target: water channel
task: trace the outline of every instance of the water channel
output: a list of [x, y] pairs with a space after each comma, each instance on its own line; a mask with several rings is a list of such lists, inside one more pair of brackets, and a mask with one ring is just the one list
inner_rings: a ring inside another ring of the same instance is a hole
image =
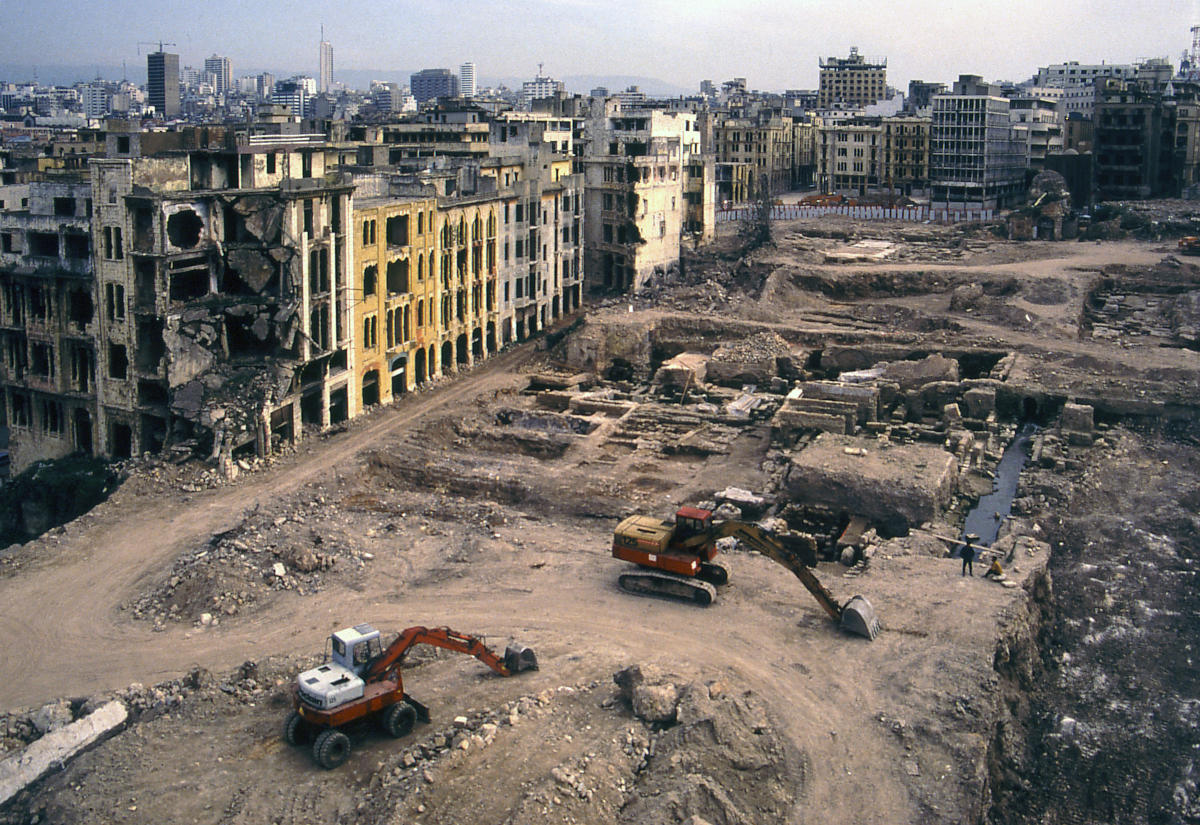
[[1039, 428], [1033, 421], [1025, 421], [1020, 426], [1013, 440], [1005, 450], [996, 469], [992, 492], [981, 497], [976, 505], [966, 516], [962, 533], [962, 538], [969, 534], [979, 535], [979, 540], [973, 543], [978, 547], [989, 547], [996, 540], [1000, 527], [1009, 515], [1021, 472], [1030, 457], [1033, 437]]

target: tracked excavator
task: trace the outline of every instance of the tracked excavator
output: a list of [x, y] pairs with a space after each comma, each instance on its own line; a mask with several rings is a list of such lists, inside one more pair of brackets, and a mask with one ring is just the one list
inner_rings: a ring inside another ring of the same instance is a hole
[[711, 604], [717, 594], [717, 588], [728, 581], [728, 570], [714, 561], [719, 552], [716, 543], [720, 538], [735, 537], [746, 545], [788, 569], [797, 577], [834, 621], [847, 631], [873, 640], [879, 632], [879, 623], [874, 608], [865, 597], [858, 594], [841, 606], [799, 556], [757, 525], [735, 520], [714, 521], [712, 511], [686, 506], [678, 509], [674, 523], [643, 515], [630, 516], [619, 523], [614, 533], [612, 552], [613, 557], [638, 565], [638, 570], [619, 574], [618, 582], [621, 589], [634, 594], [692, 601], [703, 606]]
[[293, 709], [285, 722], [284, 739], [292, 745], [311, 744], [314, 762], [327, 769], [336, 768], [347, 760], [351, 751], [351, 742], [343, 728], [357, 721], [374, 718], [388, 735], [398, 739], [410, 732], [417, 720], [429, 721], [429, 709], [405, 692], [399, 668], [407, 653], [417, 644], [425, 644], [474, 656], [502, 677], [537, 668], [536, 656], [530, 648], [517, 644], [509, 644], [502, 659], [476, 637], [458, 633], [448, 628], [411, 627], [403, 631], [386, 649], [381, 647], [381, 633], [369, 624], [360, 624], [331, 634], [329, 661], [298, 676], [293, 699]]

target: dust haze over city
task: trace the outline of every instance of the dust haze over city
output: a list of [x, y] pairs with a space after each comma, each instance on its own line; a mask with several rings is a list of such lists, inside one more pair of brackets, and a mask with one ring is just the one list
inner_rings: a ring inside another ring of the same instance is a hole
[[117, 3], [8, 0], [0, 75], [0, 619], [0, 823], [809, 823], [1186, 823], [1200, 820], [1195, 632], [1200, 521], [1200, 9], [1180, 2], [973, 5], [553, 0], [459, 4], [405, 3]]

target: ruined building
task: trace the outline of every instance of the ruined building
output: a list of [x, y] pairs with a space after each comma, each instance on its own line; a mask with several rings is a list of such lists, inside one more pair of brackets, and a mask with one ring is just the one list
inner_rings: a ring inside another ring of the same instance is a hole
[[10, 450], [13, 468], [19, 470], [36, 460], [62, 457], [76, 451], [92, 452], [97, 436], [97, 387], [95, 373], [98, 318], [91, 241], [92, 194], [90, 185], [80, 179], [73, 182], [37, 182], [0, 187], [0, 305], [0, 385], [3, 395], [3, 415], [12, 431]]
[[686, 192], [698, 189], [687, 181], [698, 172], [705, 177], [698, 196], [702, 203], [713, 199], [715, 180], [712, 176], [713, 158], [703, 153], [695, 114], [647, 109], [624, 111], [611, 99], [590, 120], [586, 129], [588, 148], [582, 161], [586, 179], [587, 277], [593, 289], [625, 291], [640, 289], [649, 279], [678, 266], [680, 239], [687, 221]]
[[1100, 199], [1123, 199], [1180, 196], [1183, 187], [1197, 183], [1197, 160], [1200, 155], [1197, 145], [1197, 126], [1200, 121], [1197, 84], [1179, 81], [1162, 90], [1149, 81], [1109, 79], [1097, 85], [1093, 119], [1096, 193]]
[[540, 122], [495, 124], [506, 140], [492, 144], [497, 156], [486, 160], [453, 159], [414, 174], [386, 173], [357, 177], [355, 205], [355, 266], [356, 402], [351, 414], [376, 403], [387, 402], [434, 377], [447, 375], [494, 354], [503, 345], [526, 339], [580, 306], [582, 295], [582, 176], [571, 172], [571, 157], [560, 140], [546, 142]]
[[781, 116], [777, 112], [765, 111], [742, 117], [727, 118], [714, 128], [716, 160], [720, 164], [743, 164], [747, 167], [746, 174], [729, 173], [729, 180], [747, 180], [746, 191], [740, 191], [740, 186], [731, 190], [729, 199], [736, 203], [790, 190], [793, 183], [794, 145], [795, 135], [792, 118]]
[[96, 285], [99, 308], [97, 329], [97, 452], [117, 458], [180, 444], [197, 446], [226, 461], [239, 451], [266, 451], [274, 440], [294, 440], [303, 424], [327, 426], [349, 416], [348, 383], [353, 367], [350, 339], [350, 252], [347, 240], [352, 188], [347, 180], [325, 175], [320, 136], [242, 136], [197, 149], [150, 156], [110, 157], [92, 162]]

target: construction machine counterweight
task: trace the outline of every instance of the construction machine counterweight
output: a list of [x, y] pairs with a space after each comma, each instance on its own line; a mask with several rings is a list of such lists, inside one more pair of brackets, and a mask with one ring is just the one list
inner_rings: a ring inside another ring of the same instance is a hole
[[648, 595], [691, 601], [707, 607], [717, 595], [717, 588], [728, 581], [728, 571], [713, 561], [718, 553], [716, 540], [734, 536], [751, 548], [791, 571], [809, 591], [827, 613], [847, 631], [872, 639], [879, 633], [879, 623], [873, 607], [865, 597], [858, 594], [841, 606], [798, 556], [757, 525], [735, 520], [714, 522], [712, 511], [686, 506], [679, 509], [673, 523], [642, 515], [631, 516], [621, 521], [614, 533], [612, 552], [613, 557], [636, 564], [639, 570], [619, 574], [618, 583], [623, 590], [638, 595]]

